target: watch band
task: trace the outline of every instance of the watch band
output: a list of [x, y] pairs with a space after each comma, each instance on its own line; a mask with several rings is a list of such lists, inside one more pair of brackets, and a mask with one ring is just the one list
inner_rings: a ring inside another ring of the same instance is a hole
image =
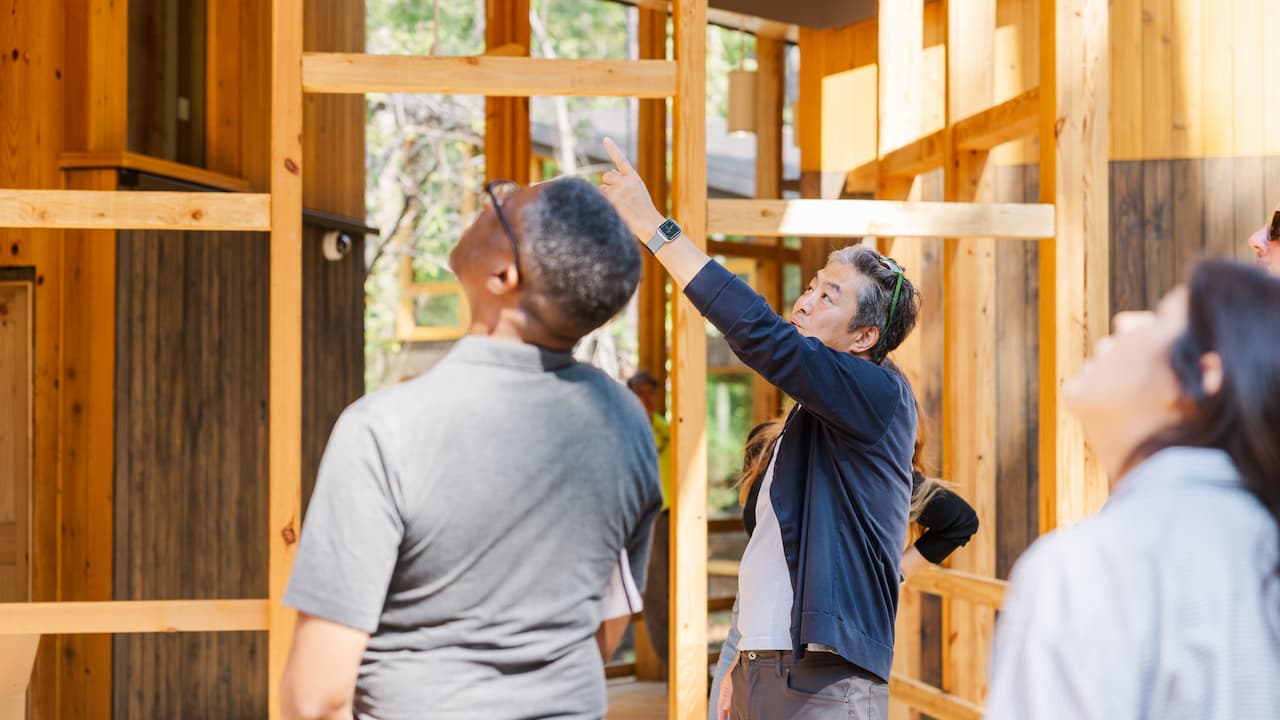
[[655, 232], [653, 236], [646, 242], [646, 246], [651, 254], [656, 254], [668, 241], [664, 235], [660, 232]]

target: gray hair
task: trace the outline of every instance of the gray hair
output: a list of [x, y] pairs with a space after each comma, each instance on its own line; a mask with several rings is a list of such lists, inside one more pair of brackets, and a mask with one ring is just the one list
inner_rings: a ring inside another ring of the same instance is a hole
[[[874, 326], [880, 330], [880, 339], [871, 351], [871, 359], [878, 364], [903, 341], [915, 326], [919, 310], [920, 300], [914, 285], [903, 276], [896, 309], [891, 306], [899, 273], [885, 265], [886, 258], [869, 246], [854, 244], [831, 253], [827, 261], [851, 266], [871, 282], [862, 283], [858, 297], [858, 308], [849, 325], [851, 331], [860, 327]], [[893, 316], [889, 317], [892, 308]]]
[[612, 205], [596, 187], [581, 178], [564, 177], [546, 183], [536, 200], [525, 206], [520, 215], [520, 232], [523, 243], [522, 263], [526, 256], [532, 291], [541, 295], [555, 312], [564, 332], [580, 338], [605, 323], [622, 309], [634, 293], [639, 281], [641, 262], [637, 241]]

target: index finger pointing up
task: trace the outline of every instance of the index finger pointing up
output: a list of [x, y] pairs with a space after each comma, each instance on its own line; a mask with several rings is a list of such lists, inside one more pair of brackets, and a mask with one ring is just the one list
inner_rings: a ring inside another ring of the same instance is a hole
[[606, 151], [619, 170], [623, 174], [636, 174], [634, 169], [625, 155], [610, 138], [605, 138], [603, 143]]

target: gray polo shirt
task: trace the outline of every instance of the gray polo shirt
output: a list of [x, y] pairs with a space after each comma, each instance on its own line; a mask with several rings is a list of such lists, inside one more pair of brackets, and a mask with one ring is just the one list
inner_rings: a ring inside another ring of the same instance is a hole
[[600, 621], [600, 597], [621, 550], [626, 547], [634, 577], [642, 584], [652, 519], [661, 505], [654, 441], [643, 408], [630, 392], [594, 368], [530, 345], [467, 336], [427, 375], [361, 399], [342, 413], [326, 449], [284, 602], [293, 608], [372, 634], [358, 677], [354, 711], [359, 718], [601, 718], [605, 711], [604, 675], [594, 636]]

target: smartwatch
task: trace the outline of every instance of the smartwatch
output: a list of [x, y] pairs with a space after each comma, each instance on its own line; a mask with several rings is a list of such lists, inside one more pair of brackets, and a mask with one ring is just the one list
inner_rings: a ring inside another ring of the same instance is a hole
[[653, 236], [645, 245], [651, 253], [656, 254], [664, 245], [672, 242], [682, 234], [682, 227], [672, 219], [668, 218], [659, 226]]

